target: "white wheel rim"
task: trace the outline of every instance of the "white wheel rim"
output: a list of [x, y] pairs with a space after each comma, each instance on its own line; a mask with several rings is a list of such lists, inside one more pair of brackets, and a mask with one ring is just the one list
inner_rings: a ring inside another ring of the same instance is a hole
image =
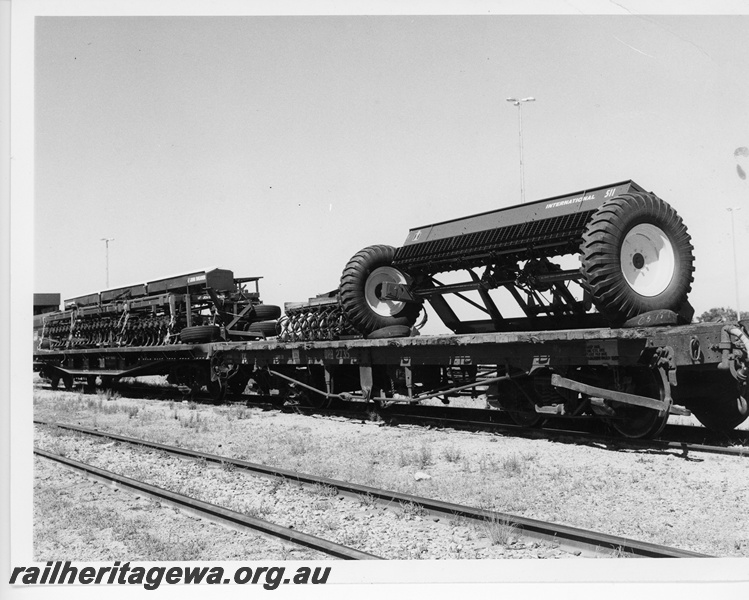
[[381, 288], [383, 283], [405, 284], [406, 280], [405, 276], [395, 268], [386, 266], [375, 269], [366, 280], [364, 292], [366, 301], [371, 310], [379, 316], [394, 316], [400, 313], [406, 304], [402, 301], [385, 299], [381, 298]]
[[639, 224], [630, 230], [625, 236], [622, 246], [620, 257], [622, 273], [630, 287], [637, 293], [643, 296], [651, 297], [656, 296], [666, 290], [673, 278], [675, 270], [675, 255], [673, 246], [663, 230], [653, 224]]

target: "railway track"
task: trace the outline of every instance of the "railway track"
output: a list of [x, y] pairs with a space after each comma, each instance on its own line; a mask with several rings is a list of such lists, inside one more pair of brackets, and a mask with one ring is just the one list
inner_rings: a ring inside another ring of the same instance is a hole
[[[606, 435], [600, 423], [592, 420], [582, 420], [575, 422], [547, 422], [543, 428], [528, 428], [513, 423], [499, 411], [479, 409], [445, 408], [426, 406], [404, 406], [379, 413], [380, 418], [396, 422], [429, 423], [443, 427], [460, 428], [473, 428], [505, 433], [520, 437], [544, 439], [573, 443], [580, 442], [602, 444], [613, 449], [625, 448], [638, 449], [679, 450], [686, 456], [689, 452], [696, 452], [749, 457], [749, 445], [724, 445], [699, 443], [693, 440], [703, 437], [710, 439], [710, 432], [700, 427], [677, 425], [667, 425], [663, 435], [664, 439], [646, 440], [630, 439]], [[733, 436], [726, 442], [730, 444], [741, 442], [747, 444], [749, 440], [744, 436]], [[572, 424], [577, 424], [579, 428], [570, 428]], [[298, 410], [311, 411], [311, 409], [302, 408]], [[455, 411], [454, 417], [447, 411]]]
[[[357, 498], [370, 498], [382, 503], [420, 506], [427, 514], [497, 523], [514, 528], [527, 539], [555, 543], [563, 550], [584, 552], [589, 555], [607, 555], [655, 558], [687, 558], [704, 557], [708, 555], [596, 532], [568, 526], [396, 492], [346, 482], [253, 463], [247, 461], [165, 445], [111, 433], [65, 424], [34, 421], [37, 425], [58, 428], [90, 436], [107, 438], [114, 441], [160, 451], [176, 456], [239, 468], [255, 475], [293, 481], [304, 485], [325, 486], [335, 489], [341, 495]], [[156, 493], [167, 502], [177, 502], [179, 507], [193, 510], [196, 502], [208, 506], [199, 508], [217, 519], [236, 523], [241, 515], [216, 506], [184, 498], [174, 500], [179, 495], [144, 484], [80, 463], [39, 450], [34, 451], [40, 455], [86, 471], [89, 475], [109, 482], [114, 481], [113, 476], [123, 480], [117, 484], [143, 494]], [[342, 555], [352, 550], [344, 547], [329, 548], [318, 538], [297, 542], [332, 554], [337, 551], [341, 558], [377, 558], [368, 554], [364, 556]], [[281, 527], [278, 536], [291, 541], [300, 533]], [[267, 532], [263, 528], [273, 529], [263, 522], [246, 524], [247, 527]]]
[[253, 517], [140, 481], [133, 479], [35, 447], [34, 454], [49, 460], [56, 462], [105, 484], [170, 505], [194, 515], [237, 528], [257, 532], [321, 552], [332, 557], [349, 560], [374, 560], [380, 557], [315, 536], [303, 533], [259, 518]]
[[[546, 439], [567, 443], [579, 442], [601, 444], [613, 449], [652, 449], [664, 451], [675, 450], [686, 456], [691, 452], [744, 457], [749, 457], [749, 431], [735, 430], [729, 434], [718, 434], [698, 426], [667, 424], [659, 439], [643, 440], [630, 439], [608, 435], [601, 422], [591, 418], [582, 418], [556, 422], [552, 417], [541, 427], [526, 427], [513, 423], [505, 413], [501, 410], [397, 404], [382, 410], [372, 404], [353, 402], [347, 406], [322, 409], [301, 405], [283, 405], [279, 397], [259, 397], [255, 400], [247, 396], [227, 396], [226, 402], [242, 402], [250, 406], [309, 414], [318, 414], [343, 417], [358, 420], [372, 416], [393, 424], [403, 423], [422, 424], [459, 429], [481, 430], [534, 439]], [[177, 387], [161, 387], [130, 383], [117, 386], [117, 392], [132, 398], [170, 400], [184, 400], [185, 392]], [[207, 394], [192, 399], [211, 403], [210, 398]]]

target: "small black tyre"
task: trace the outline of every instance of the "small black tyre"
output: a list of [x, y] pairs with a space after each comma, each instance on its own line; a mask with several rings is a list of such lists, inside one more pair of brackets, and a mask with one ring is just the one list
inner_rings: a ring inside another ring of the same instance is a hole
[[204, 343], [216, 341], [220, 340], [220, 327], [215, 325], [202, 325], [198, 326], [186, 327], [180, 331], [180, 338], [183, 343]]
[[421, 303], [416, 303], [382, 299], [379, 294], [383, 283], [406, 284], [407, 277], [397, 269], [391, 266], [395, 255], [395, 248], [387, 245], [376, 245], [362, 249], [350, 259], [343, 272], [340, 285], [340, 297], [342, 309], [355, 328], [365, 335], [371, 332], [391, 326], [413, 326], [421, 310]]
[[530, 411], [518, 412], [520, 411], [506, 411], [510, 419], [517, 425], [521, 427], [530, 428], [540, 427], [544, 423], [545, 419], [543, 415]]
[[253, 306], [254, 313], [252, 319], [254, 321], [265, 321], [278, 319], [281, 315], [281, 306], [264, 304], [258, 304]]
[[262, 333], [266, 337], [272, 337], [278, 335], [277, 328], [277, 321], [273, 320], [269, 320], [267, 321], [258, 321], [253, 323], [249, 325], [248, 330], [249, 332]]
[[614, 198], [601, 206], [592, 216], [582, 237], [581, 252], [582, 275], [596, 308], [614, 322], [620, 322], [645, 312], [666, 309], [678, 312], [686, 303], [693, 279], [693, 247], [686, 226], [672, 207], [652, 193], [631, 193]]

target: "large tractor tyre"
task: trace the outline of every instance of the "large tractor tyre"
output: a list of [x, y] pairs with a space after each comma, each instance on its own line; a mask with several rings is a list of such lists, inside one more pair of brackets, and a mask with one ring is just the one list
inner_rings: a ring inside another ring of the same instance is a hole
[[281, 307], [276, 305], [258, 304], [253, 306], [253, 312], [252, 321], [267, 321], [277, 319], [282, 315]]
[[686, 226], [673, 208], [652, 193], [633, 193], [617, 197], [604, 204], [594, 213], [585, 230], [581, 247], [582, 276], [595, 306], [613, 322], [617, 323], [648, 311], [667, 309], [678, 313], [686, 302], [693, 278], [693, 248]]
[[202, 325], [198, 326], [186, 327], [180, 331], [180, 338], [183, 343], [206, 343], [220, 340], [220, 327], [215, 325]]
[[365, 335], [377, 330], [392, 326], [413, 326], [421, 309], [421, 304], [417, 303], [383, 299], [380, 294], [383, 283], [408, 284], [406, 276], [399, 270], [391, 266], [395, 253], [395, 248], [387, 245], [376, 245], [364, 248], [352, 257], [343, 271], [340, 286], [340, 298], [343, 311], [355, 328]]

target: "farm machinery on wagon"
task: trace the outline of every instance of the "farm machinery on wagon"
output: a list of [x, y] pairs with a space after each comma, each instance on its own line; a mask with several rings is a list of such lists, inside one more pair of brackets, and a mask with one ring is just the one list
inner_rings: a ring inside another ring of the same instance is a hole
[[[690, 237], [679, 215], [667, 204], [630, 180], [584, 191], [411, 229], [401, 248], [382, 245], [368, 247], [355, 254], [344, 269], [338, 291], [299, 303], [287, 303], [282, 336], [288, 340], [319, 339], [349, 333], [370, 335], [378, 329], [414, 326], [423, 302], [427, 300], [446, 326], [455, 333], [543, 330], [616, 326], [637, 315], [656, 310], [670, 310], [679, 323], [690, 323], [694, 312], [687, 300], [693, 278], [693, 258]], [[502, 315], [490, 291], [504, 289], [525, 315], [514, 319]], [[449, 297], [466, 303], [486, 315], [482, 320], [462, 321], [445, 298]], [[564, 269], [551, 258], [579, 255], [580, 268]], [[438, 275], [463, 272], [465, 281], [447, 284], [440, 283]], [[318, 322], [331, 323], [340, 327], [319, 327]], [[388, 329], [388, 333], [405, 333], [404, 329]], [[466, 292], [477, 292], [477, 300], [467, 296]]]
[[[65, 300], [62, 312], [43, 310], [50, 294], [36, 295], [35, 306], [41, 308], [34, 318], [35, 340], [38, 348], [61, 349], [101, 347], [166, 346], [178, 343], [198, 343], [222, 340], [256, 339], [275, 334], [276, 320], [281, 314], [280, 306], [264, 305], [259, 299], [259, 277], [234, 278], [231, 270], [215, 268], [81, 296]], [[255, 289], [247, 290], [248, 283]]]
[[[693, 309], [687, 301], [693, 279], [693, 248], [685, 224], [670, 205], [630, 180], [412, 229], [401, 247], [378, 245], [361, 249], [346, 263], [337, 289], [302, 302], [286, 303], [284, 317], [263, 308], [257, 295], [244, 292], [239, 281], [219, 270], [190, 289], [190, 276], [179, 277], [172, 289], [160, 282], [119, 290], [74, 300], [62, 313], [46, 315], [44, 324], [84, 322], [89, 309], [107, 336], [81, 336], [82, 326], [44, 330], [36, 357], [47, 371], [69, 377], [105, 373], [110, 377], [159, 372], [173, 381], [205, 386], [220, 400], [227, 389], [244, 390], [249, 381], [261, 393], [275, 392], [290, 401], [323, 406], [335, 399], [371, 401], [383, 407], [395, 402], [418, 402], [429, 397], [482, 396], [490, 406], [503, 409], [520, 425], [533, 426], [550, 417], [601, 418], [626, 437], [647, 437], [659, 434], [670, 414], [693, 414], [710, 428], [729, 430], [748, 417], [749, 336], [741, 323], [692, 324]], [[426, 301], [453, 335], [420, 336]], [[113, 338], [127, 312], [150, 333]], [[462, 319], [461, 303], [483, 316], [477, 319]], [[170, 348], [151, 361], [148, 345]], [[511, 301], [521, 316], [510, 316], [504, 305]], [[118, 301], [127, 303], [127, 310], [116, 309]], [[180, 300], [169, 296], [182, 289]]]

